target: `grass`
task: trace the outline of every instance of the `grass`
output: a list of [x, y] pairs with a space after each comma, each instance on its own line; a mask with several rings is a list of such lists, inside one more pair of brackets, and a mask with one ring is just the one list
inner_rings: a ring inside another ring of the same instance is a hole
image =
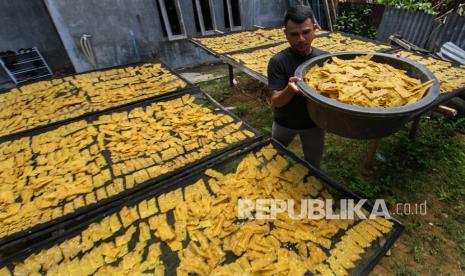
[[[384, 198], [392, 212], [397, 203], [418, 203], [427, 202], [427, 215], [397, 216], [407, 228], [393, 249], [391, 257], [383, 258], [380, 266], [385, 270], [375, 269], [372, 274], [418, 275], [429, 274], [448, 274], [453, 275], [465, 273], [465, 190], [465, 136], [457, 131], [465, 129], [465, 118], [454, 122], [439, 118], [422, 118], [417, 139], [413, 140], [409, 139], [409, 125], [394, 135], [381, 140], [378, 149], [378, 157], [369, 169], [363, 166], [370, 148], [371, 141], [351, 140], [328, 133], [322, 164], [322, 170], [337, 181], [345, 185], [355, 192], [369, 199]], [[226, 77], [198, 84], [224, 106], [234, 106], [236, 114], [266, 136], [271, 136], [272, 110], [265, 98], [266, 88], [240, 72], [236, 77], [239, 82], [239, 86], [231, 88]], [[289, 148], [302, 156], [299, 143], [295, 142]]]
[[419, 273], [404, 265], [400, 264], [397, 264], [395, 268], [395, 275], [398, 276], [417, 276], [421, 275]]

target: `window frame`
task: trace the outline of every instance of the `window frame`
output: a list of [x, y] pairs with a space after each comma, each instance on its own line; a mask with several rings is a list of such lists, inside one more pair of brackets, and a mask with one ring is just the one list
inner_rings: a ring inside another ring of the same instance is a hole
[[231, 31], [236, 31], [243, 30], [243, 11], [242, 6], [243, 8], [242, 1], [243, 0], [237, 0], [239, 5], [239, 10], [240, 14], [239, 16], [241, 23], [241, 25], [236, 26], [235, 27], [232, 13], [232, 9], [231, 0], [226, 0], [227, 4], [228, 15], [229, 19], [229, 23], [230, 27], [229, 27]]
[[160, 8], [162, 20], [163, 20], [165, 26], [165, 30], [170, 41], [175, 40], [185, 39], [187, 38], [187, 34], [184, 21], [181, 10], [179, 0], [173, 0], [176, 8], [176, 11], [182, 34], [177, 35], [173, 35], [173, 34], [169, 20], [165, 5], [164, 0], [157, 0]]
[[[206, 30], [205, 27], [203, 13], [201, 7], [200, 0], [194, 0], [195, 3], [197, 14], [199, 21], [199, 25], [201, 30], [201, 34], [203, 35], [207, 35], [216, 34], [215, 30], [218, 30], [216, 22], [214, 6], [213, 0], [208, 0], [208, 2], [210, 10], [210, 14], [212, 22], [212, 30]], [[195, 20], [195, 16], [194, 14], [194, 18]]]

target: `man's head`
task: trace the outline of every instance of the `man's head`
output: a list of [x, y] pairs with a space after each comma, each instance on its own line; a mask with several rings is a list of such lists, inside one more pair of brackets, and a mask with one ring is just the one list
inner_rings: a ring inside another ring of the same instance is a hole
[[316, 26], [314, 22], [314, 18], [313, 13], [310, 7], [304, 6], [296, 6], [287, 10], [284, 20], [284, 31], [287, 39], [292, 49], [299, 54], [305, 55], [311, 53], [311, 44], [315, 36]]

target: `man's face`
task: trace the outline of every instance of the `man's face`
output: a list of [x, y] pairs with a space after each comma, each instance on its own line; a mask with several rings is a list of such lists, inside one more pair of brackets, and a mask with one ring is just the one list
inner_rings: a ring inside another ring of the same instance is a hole
[[309, 53], [311, 48], [311, 44], [315, 36], [316, 26], [309, 17], [307, 20], [299, 24], [289, 20], [284, 30], [286, 37], [292, 49], [298, 53], [304, 55]]

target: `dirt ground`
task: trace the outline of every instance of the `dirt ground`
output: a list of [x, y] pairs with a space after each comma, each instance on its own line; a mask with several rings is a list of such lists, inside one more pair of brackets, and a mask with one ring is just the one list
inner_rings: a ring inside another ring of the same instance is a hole
[[[330, 176], [356, 192], [369, 198], [382, 198], [387, 200], [391, 212], [396, 213], [396, 203], [404, 203], [419, 204], [427, 201], [427, 215], [416, 214], [406, 215], [393, 215], [405, 225], [405, 231], [391, 249], [389, 256], [385, 256], [369, 275], [465, 275], [465, 201], [465, 135], [459, 134], [452, 128], [451, 133], [444, 135], [444, 128], [449, 131], [449, 124], [438, 123], [434, 120], [428, 120], [421, 125], [420, 138], [414, 142], [407, 140], [408, 128], [382, 141], [380, 153], [371, 169], [361, 168], [370, 146], [370, 142], [346, 139], [327, 133], [325, 151], [323, 159], [322, 170]], [[271, 135], [272, 110], [270, 106], [266, 87], [248, 76], [235, 70], [236, 87], [230, 87], [227, 75], [227, 65], [217, 64], [182, 70], [182, 74], [189, 78], [226, 107], [233, 107], [233, 112], [267, 136]], [[289, 148], [302, 157], [300, 142], [297, 137]], [[195, 76], [187, 73], [202, 72]]]

